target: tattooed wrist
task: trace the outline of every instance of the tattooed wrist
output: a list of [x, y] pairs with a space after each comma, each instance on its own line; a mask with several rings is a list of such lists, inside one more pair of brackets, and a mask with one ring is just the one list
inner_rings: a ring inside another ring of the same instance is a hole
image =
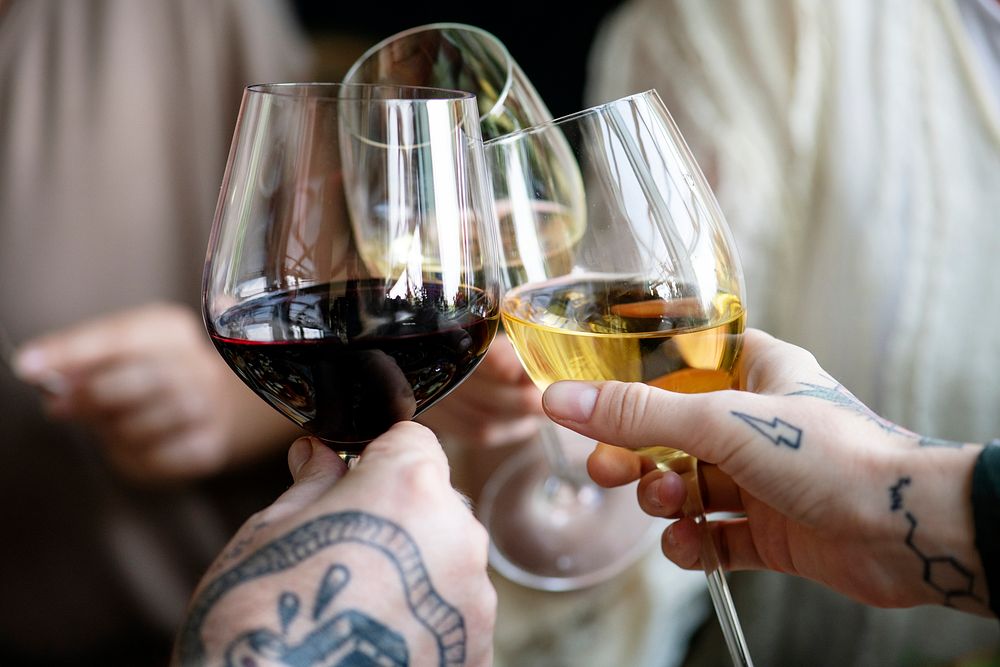
[[982, 561], [975, 546], [971, 502], [971, 482], [972, 470], [979, 446], [968, 445], [962, 448], [936, 447], [892, 450], [888, 458], [881, 459], [889, 465], [881, 470], [885, 484], [881, 504], [887, 541], [882, 551], [884, 568], [888, 576], [896, 578], [909, 594], [903, 598], [906, 604], [938, 604], [980, 614], [988, 614], [986, 581]]
[[905, 495], [914, 483], [910, 476], [902, 476], [889, 488], [889, 510], [897, 515], [905, 522], [906, 530], [903, 542], [914, 558], [918, 559], [921, 579], [935, 601], [948, 607], [967, 606], [961, 603], [973, 602], [982, 605], [983, 599], [976, 591], [978, 586], [977, 575], [973, 568], [943, 546], [935, 544], [931, 538], [931, 533], [917, 514], [907, 509]]

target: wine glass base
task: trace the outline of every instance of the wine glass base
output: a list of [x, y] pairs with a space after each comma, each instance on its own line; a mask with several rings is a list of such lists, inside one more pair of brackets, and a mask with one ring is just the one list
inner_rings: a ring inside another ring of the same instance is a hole
[[[570, 591], [596, 585], [616, 576], [638, 560], [654, 543], [662, 528], [656, 520], [642, 512], [636, 500], [635, 484], [613, 489], [603, 489], [589, 481], [566, 482], [552, 476], [542, 454], [534, 446], [526, 448], [505, 461], [492, 475], [483, 490], [478, 504], [480, 517], [490, 536], [489, 563], [499, 574], [523, 586], [546, 591]], [[574, 467], [583, 470], [583, 460], [574, 463]]]

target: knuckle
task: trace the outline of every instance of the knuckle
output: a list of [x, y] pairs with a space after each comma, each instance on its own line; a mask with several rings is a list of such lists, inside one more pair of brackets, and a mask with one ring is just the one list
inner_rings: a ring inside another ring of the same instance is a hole
[[484, 581], [478, 600], [476, 612], [481, 619], [484, 630], [492, 630], [495, 623], [498, 600], [498, 596], [495, 588], [487, 576], [483, 573], [482, 577]]
[[472, 519], [467, 533], [476, 566], [485, 568], [488, 560], [490, 540], [488, 532], [483, 525], [476, 520]]
[[620, 383], [616, 382], [605, 386], [604, 391], [609, 391], [608, 402], [608, 423], [617, 432], [625, 432], [637, 425], [643, 423], [647, 416], [650, 393], [648, 387], [639, 383]]
[[405, 464], [399, 475], [399, 489], [405, 498], [418, 498], [433, 497], [439, 495], [444, 485], [439, 464], [428, 459], [421, 459]]

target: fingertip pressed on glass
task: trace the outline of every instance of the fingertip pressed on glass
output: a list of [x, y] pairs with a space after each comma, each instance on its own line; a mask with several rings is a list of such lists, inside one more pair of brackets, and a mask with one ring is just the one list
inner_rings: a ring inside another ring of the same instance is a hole
[[455, 388], [479, 363], [497, 330], [500, 287], [493, 205], [483, 154], [475, 96], [455, 91], [401, 86], [320, 84], [264, 84], [246, 88], [222, 187], [208, 250], [203, 285], [204, 319], [220, 354], [241, 379], [274, 408], [346, 456], [352, 456], [397, 421], [413, 418]]

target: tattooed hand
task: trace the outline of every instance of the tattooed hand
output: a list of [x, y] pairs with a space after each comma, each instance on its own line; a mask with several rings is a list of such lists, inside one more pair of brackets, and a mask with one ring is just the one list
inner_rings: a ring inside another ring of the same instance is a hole
[[[551, 419], [588, 437], [622, 446], [599, 445], [588, 461], [590, 474], [600, 485], [616, 486], [639, 479], [639, 503], [648, 514], [678, 518], [689, 489], [676, 472], [658, 470], [653, 461], [628, 450], [668, 445], [700, 458], [700, 491], [706, 510], [736, 513], [707, 523], [725, 569], [769, 569], [811, 578], [858, 600], [878, 606], [898, 607], [932, 603], [988, 614], [982, 563], [974, 545], [970, 492], [973, 466], [982, 446], [923, 439], [878, 417], [827, 375], [808, 352], [751, 329], [746, 333], [740, 384], [748, 391], [724, 391], [696, 395], [676, 394], [639, 383], [556, 383], [544, 393], [544, 406]], [[666, 556], [682, 567], [699, 568], [699, 528], [692, 518], [682, 518], [666, 527], [661, 545]]]
[[371, 443], [350, 475], [338, 457], [315, 439], [301, 438], [289, 450], [289, 465], [294, 485], [268, 508], [249, 519], [198, 586], [176, 644], [175, 665], [223, 665], [227, 667], [328, 666], [364, 664], [393, 665], [489, 665], [496, 598], [486, 574], [487, 534], [449, 483], [448, 463], [430, 430], [406, 421]]

